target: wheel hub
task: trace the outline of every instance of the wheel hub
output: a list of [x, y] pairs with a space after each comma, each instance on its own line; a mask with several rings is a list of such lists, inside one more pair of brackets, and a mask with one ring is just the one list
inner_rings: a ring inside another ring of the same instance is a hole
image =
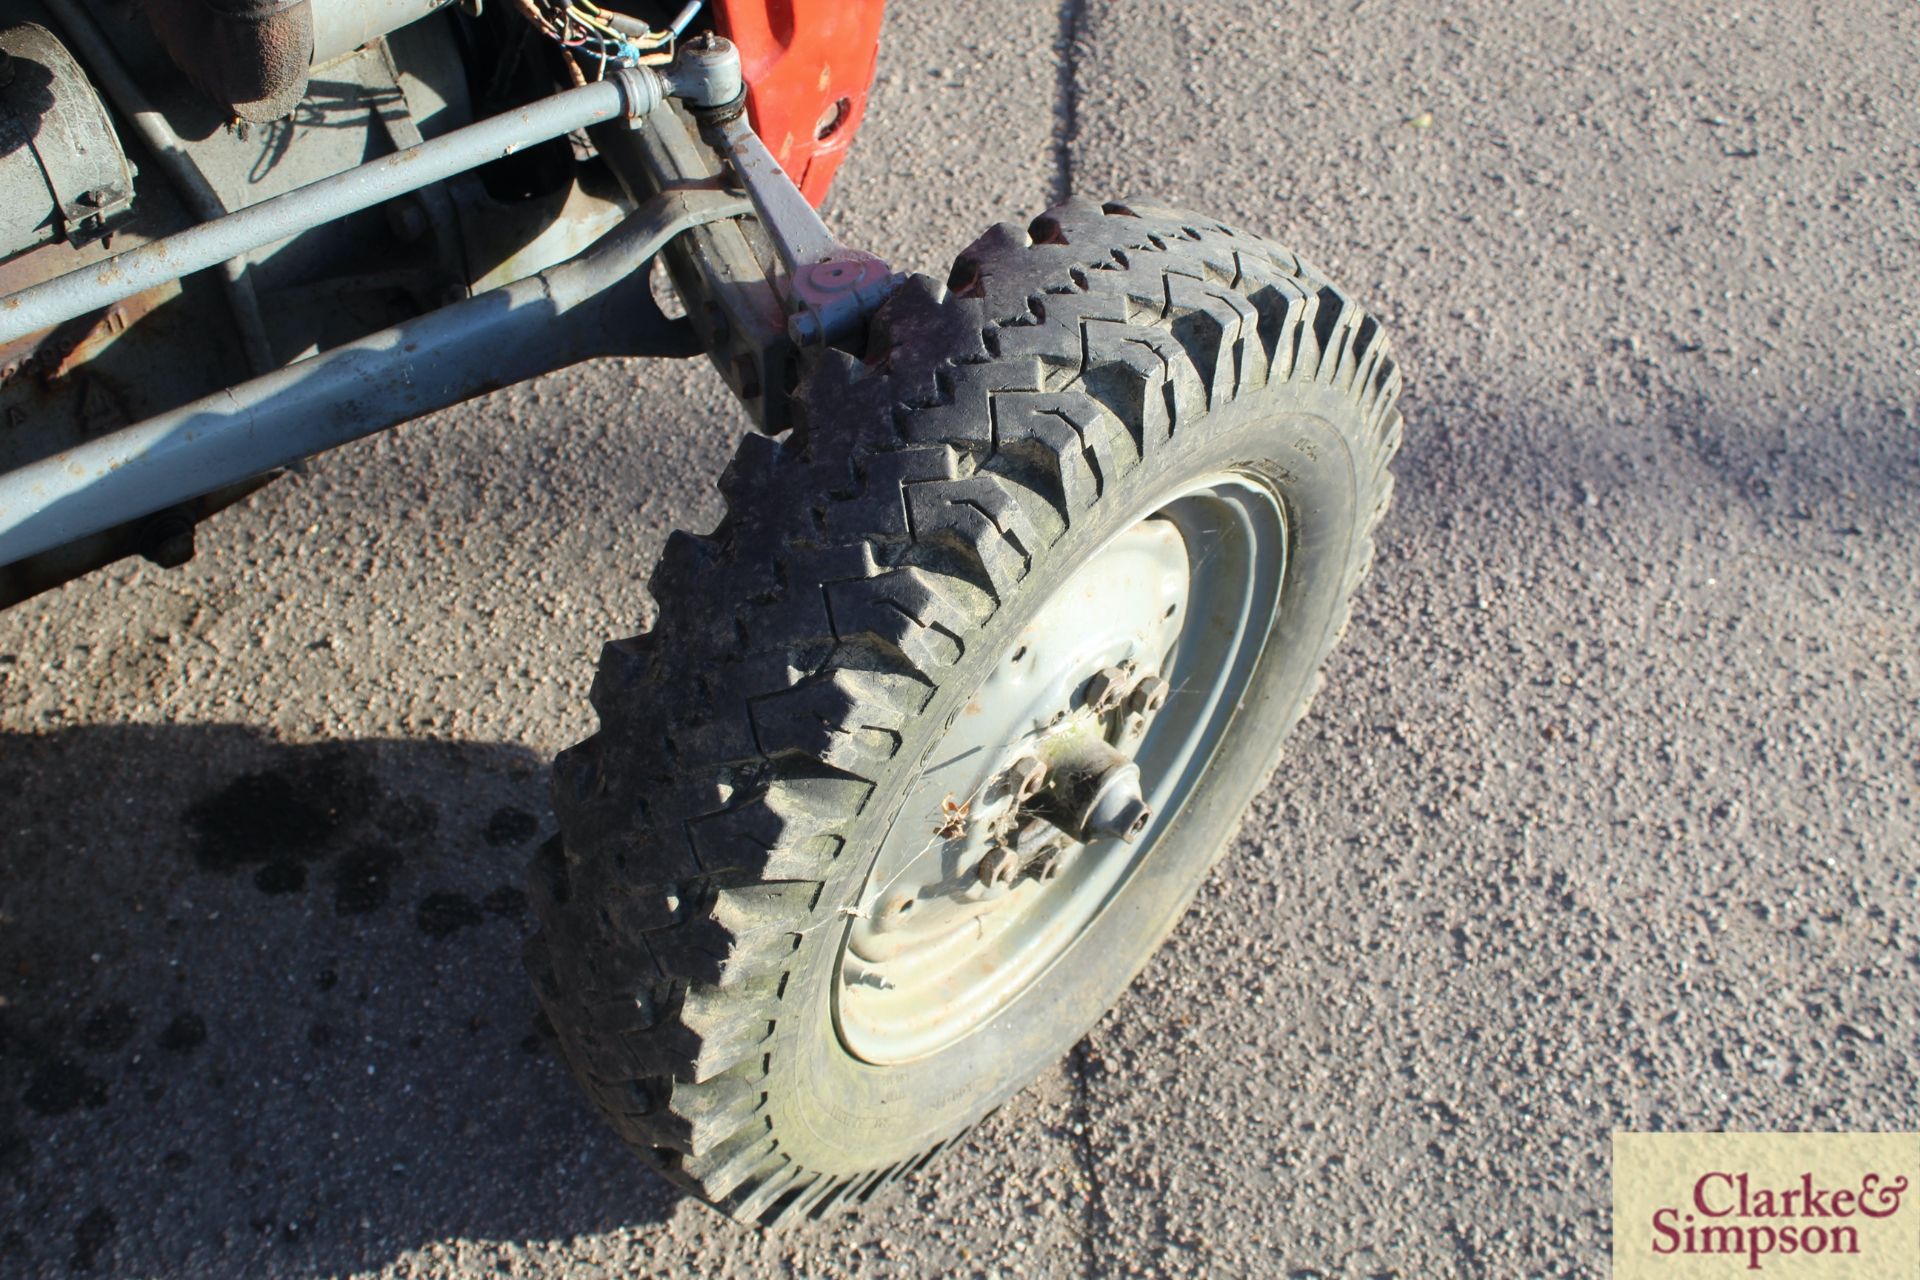
[[[1284, 549], [1264, 557], [1244, 512], [1259, 509], [1272, 536], [1281, 528], [1274, 499], [1221, 503], [1212, 490], [1252, 484], [1225, 478], [1184, 496], [1115, 536], [1052, 594], [1018, 635], [936, 744], [880, 851], [841, 951], [835, 1009], [842, 1040], [856, 1055], [874, 1062], [906, 1061], [933, 1052], [990, 1017], [1059, 957], [1146, 853], [1162, 817], [1173, 813], [1205, 755], [1192, 732], [1223, 727], [1220, 671], [1205, 670], [1200, 697], [1182, 697], [1189, 667], [1240, 657], [1252, 630], [1263, 640], [1277, 594]], [[1155, 725], [1170, 707], [1182, 723], [1161, 747]], [[1191, 618], [1198, 585], [1209, 598], [1200, 618]], [[1221, 578], [1231, 579], [1223, 609]]]

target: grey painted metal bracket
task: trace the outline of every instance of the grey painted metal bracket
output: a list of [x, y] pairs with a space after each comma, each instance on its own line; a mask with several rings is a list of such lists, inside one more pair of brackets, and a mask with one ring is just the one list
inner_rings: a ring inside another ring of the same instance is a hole
[[694, 105], [705, 138], [727, 157], [752, 201], [756, 215], [787, 274], [788, 337], [799, 345], [835, 344], [857, 338], [865, 322], [901, 280], [878, 256], [841, 244], [756, 133], [745, 110], [738, 49], [726, 39], [708, 33], [682, 47], [668, 75], [674, 91]]
[[874, 255], [848, 247], [839, 242], [760, 139], [744, 113], [718, 127], [719, 136], [788, 273], [793, 307], [788, 332], [801, 345], [841, 342], [855, 337], [864, 321], [892, 291], [897, 282], [888, 264]]
[[0, 565], [9, 564], [532, 376], [598, 355], [698, 354], [691, 330], [664, 319], [652, 298], [644, 268], [668, 241], [687, 228], [752, 212], [746, 198], [719, 190], [683, 189], [654, 196], [584, 253], [553, 268], [292, 365], [0, 476]]

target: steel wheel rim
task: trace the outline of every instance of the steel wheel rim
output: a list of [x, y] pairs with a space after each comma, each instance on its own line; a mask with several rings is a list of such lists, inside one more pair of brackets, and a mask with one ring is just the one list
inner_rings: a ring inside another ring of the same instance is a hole
[[[835, 966], [832, 1016], [846, 1051], [878, 1066], [930, 1057], [987, 1022], [1058, 962], [1148, 859], [1167, 854], [1159, 837], [1174, 821], [1226, 734], [1269, 638], [1289, 563], [1285, 509], [1271, 482], [1249, 471], [1214, 473], [1177, 491], [1101, 546], [1048, 597], [931, 749], [886, 837], [851, 915]], [[1018, 792], [1020, 765], [1050, 751], [1063, 760], [1069, 732], [1131, 758], [1141, 771], [1138, 794], [1152, 813], [1132, 838], [1055, 836], [1063, 850], [1049, 871], [1045, 852], [1013, 852], [1012, 824], [1034, 825]], [[1097, 674], [1125, 671], [1130, 693], [1118, 710], [1096, 717], [1087, 701]], [[1023, 864], [1011, 885], [982, 884], [983, 864], [999, 849]], [[1149, 713], [1149, 675], [1165, 681], [1162, 706]]]

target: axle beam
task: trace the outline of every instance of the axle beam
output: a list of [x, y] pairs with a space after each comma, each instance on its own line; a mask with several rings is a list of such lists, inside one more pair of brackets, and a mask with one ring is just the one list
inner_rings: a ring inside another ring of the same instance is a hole
[[656, 195], [584, 253], [545, 271], [304, 360], [0, 476], [0, 566], [14, 562], [529, 377], [600, 355], [697, 354], [698, 342], [685, 327], [670, 327], [651, 299], [645, 266], [669, 240], [689, 227], [744, 214], [752, 209], [746, 198], [721, 191], [689, 189]]

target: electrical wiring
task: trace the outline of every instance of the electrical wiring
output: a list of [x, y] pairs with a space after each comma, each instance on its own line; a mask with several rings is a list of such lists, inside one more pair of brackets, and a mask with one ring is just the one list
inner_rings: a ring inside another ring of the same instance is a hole
[[577, 82], [585, 82], [584, 68], [591, 68], [595, 80], [604, 78], [608, 66], [633, 65], [661, 65], [672, 61], [675, 41], [701, 6], [698, 2], [687, 4], [666, 28], [655, 28], [631, 15], [598, 5], [592, 0], [515, 0], [515, 8], [539, 31], [575, 56], [566, 60]]

